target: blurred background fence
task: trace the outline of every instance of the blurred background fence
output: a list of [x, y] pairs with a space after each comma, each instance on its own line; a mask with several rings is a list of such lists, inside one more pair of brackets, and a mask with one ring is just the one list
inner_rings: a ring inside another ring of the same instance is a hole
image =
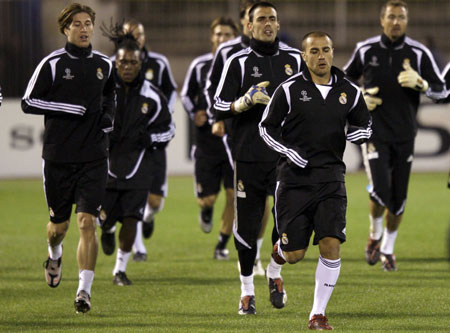
[[[209, 51], [209, 25], [214, 18], [223, 15], [229, 16], [238, 21], [239, 0], [128, 0], [116, 1], [96, 0], [78, 1], [90, 5], [97, 13], [95, 36], [93, 44], [96, 49], [107, 54], [112, 53], [112, 45], [102, 34], [98, 27], [104, 22], [109, 25], [111, 18], [115, 21], [133, 17], [143, 22], [147, 32], [147, 45], [150, 49], [164, 54], [169, 58], [177, 84], [181, 86], [188, 64], [194, 57]], [[58, 12], [71, 1], [51, 0], [16, 0], [12, 1], [0, 0], [0, 83], [6, 96], [21, 96], [28, 80], [39, 60], [53, 50], [61, 47], [64, 43], [64, 37], [58, 33], [56, 20]], [[380, 33], [379, 11], [382, 1], [367, 0], [278, 0], [273, 2], [278, 8], [281, 25], [280, 33], [283, 39], [293, 46], [299, 47], [299, 42], [304, 34], [312, 30], [323, 30], [334, 36], [336, 51], [336, 64], [342, 66], [351, 54], [356, 42]], [[438, 61], [444, 63], [450, 59], [450, 0], [408, 0], [410, 19], [407, 34], [422, 42], [438, 54]]]

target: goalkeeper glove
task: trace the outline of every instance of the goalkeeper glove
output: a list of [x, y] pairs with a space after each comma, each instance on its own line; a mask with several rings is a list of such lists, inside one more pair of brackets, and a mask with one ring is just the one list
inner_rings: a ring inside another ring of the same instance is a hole
[[268, 81], [263, 81], [256, 85], [252, 85], [246, 93], [233, 103], [234, 107], [233, 106], [235, 113], [241, 113], [249, 109], [256, 104], [262, 104], [267, 105], [270, 99], [270, 97], [265, 88], [271, 83]]
[[413, 89], [420, 92], [424, 92], [428, 89], [429, 85], [427, 81], [425, 80], [412, 68], [408, 59], [404, 59], [403, 65], [404, 71], [400, 72], [397, 78], [399, 83], [402, 87], [409, 88]]
[[378, 94], [380, 88], [376, 87], [372, 87], [374, 88], [365, 89], [365, 91], [363, 88], [363, 97], [369, 111], [373, 111], [377, 106], [382, 104], [382, 99], [374, 96]]

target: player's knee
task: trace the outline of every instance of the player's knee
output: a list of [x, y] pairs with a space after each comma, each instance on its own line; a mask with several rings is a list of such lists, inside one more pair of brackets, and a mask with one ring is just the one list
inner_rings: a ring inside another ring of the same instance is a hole
[[199, 200], [201, 200], [201, 204], [199, 205], [203, 208], [204, 207], [212, 207], [215, 203], [216, 199], [216, 195], [209, 195], [211, 196], [204, 197]]
[[65, 235], [69, 227], [69, 221], [65, 221], [61, 223], [57, 223], [49, 222], [47, 226], [47, 230], [49, 235], [54, 238], [57, 237]]
[[161, 210], [162, 208], [162, 196], [150, 194], [148, 200], [148, 204], [154, 212], [157, 212]]
[[95, 232], [96, 228], [96, 220], [94, 216], [90, 214], [86, 213], [79, 213], [77, 218], [79, 230], [83, 232]]
[[325, 237], [319, 241], [319, 247], [320, 255], [324, 258], [332, 260], [336, 260], [340, 258], [340, 240], [336, 238], [332, 237]]
[[289, 264], [294, 264], [303, 259], [305, 254], [305, 251], [301, 250], [296, 250], [298, 251], [291, 251], [287, 252], [283, 251], [283, 254], [286, 260]]

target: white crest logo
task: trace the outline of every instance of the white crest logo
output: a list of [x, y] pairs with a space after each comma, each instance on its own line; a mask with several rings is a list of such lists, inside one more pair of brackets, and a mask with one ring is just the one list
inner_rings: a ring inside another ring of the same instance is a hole
[[303, 96], [298, 99], [304, 102], [309, 102], [312, 98], [307, 96], [307, 91], [303, 90], [302, 89], [301, 94]]
[[372, 56], [372, 58], [370, 62], [369, 61], [369, 65], [373, 66], [374, 67], [378, 67], [379, 65], [378, 60], [376, 56]]
[[70, 80], [74, 78], [74, 77], [75, 76], [71, 75], [71, 71], [68, 67], [67, 69], [66, 67], [65, 72], [67, 74], [61, 77], [67, 80]]
[[261, 72], [260, 74], [259, 72], [259, 68], [256, 66], [254, 66], [253, 69], [253, 74], [250, 75], [256, 78], [258, 78], [262, 76]]

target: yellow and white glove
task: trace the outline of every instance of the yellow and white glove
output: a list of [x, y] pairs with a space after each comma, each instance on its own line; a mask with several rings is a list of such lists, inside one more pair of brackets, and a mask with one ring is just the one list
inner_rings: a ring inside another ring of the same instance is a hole
[[270, 97], [265, 88], [271, 83], [268, 81], [264, 81], [252, 86], [246, 93], [233, 103], [234, 112], [241, 113], [249, 109], [256, 104], [262, 104], [267, 105], [270, 99]]
[[382, 104], [382, 99], [378, 97], [374, 96], [377, 95], [379, 91], [379, 87], [374, 87], [368, 89], [362, 90], [363, 92], [363, 97], [369, 111], [373, 111], [377, 106]]
[[409, 88], [413, 89], [417, 91], [424, 92], [428, 89], [429, 85], [427, 81], [425, 80], [412, 68], [408, 59], [404, 59], [403, 65], [404, 71], [400, 72], [397, 79], [399, 83], [402, 87]]

